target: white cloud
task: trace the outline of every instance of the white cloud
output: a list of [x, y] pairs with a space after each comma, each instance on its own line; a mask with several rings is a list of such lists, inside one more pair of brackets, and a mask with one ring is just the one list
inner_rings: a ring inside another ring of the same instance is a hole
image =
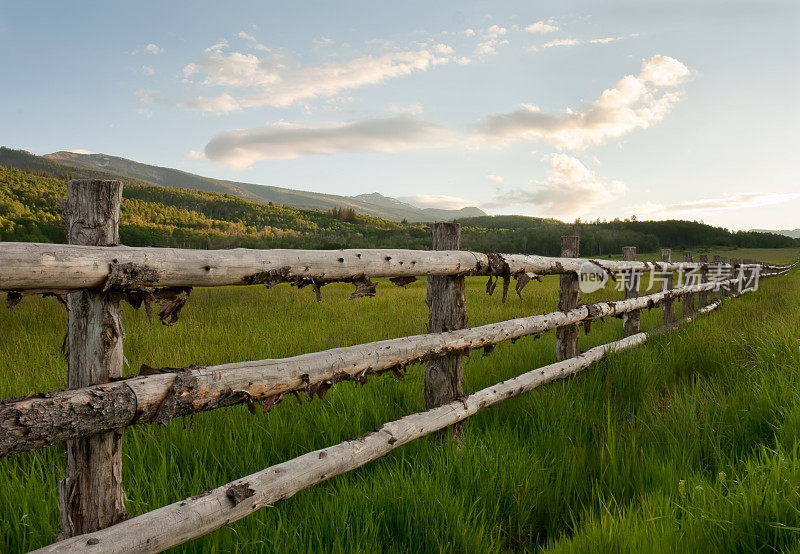
[[329, 154], [345, 152], [391, 152], [421, 148], [443, 147], [454, 143], [458, 139], [452, 131], [434, 124], [403, 116], [390, 118], [367, 120], [354, 123], [336, 124], [321, 126], [307, 126], [292, 124], [275, 124], [252, 129], [223, 132], [214, 137], [205, 147], [206, 158], [219, 164], [233, 168], [242, 169], [261, 159], [285, 159], [314, 154]]
[[223, 86], [234, 88], [258, 88], [257, 92], [235, 97], [228, 91], [219, 96], [203, 97], [180, 104], [206, 111], [229, 111], [262, 106], [285, 107], [304, 100], [335, 95], [343, 91], [350, 90], [418, 72], [427, 71], [435, 66], [451, 62], [466, 63], [465, 59], [453, 57], [453, 48], [444, 44], [434, 44], [412, 51], [395, 51], [377, 55], [369, 55], [345, 61], [328, 63], [316, 66], [304, 66], [290, 63], [281, 53], [265, 57], [237, 52], [223, 53], [224, 44], [220, 43], [207, 50], [209, 55], [199, 61], [184, 66], [184, 74], [187, 79], [197, 76], [203, 76], [199, 84], [209, 87]]
[[194, 150], [190, 150], [186, 155], [187, 158], [194, 159], [205, 159], [204, 153], [200, 151]]
[[534, 105], [524, 105], [519, 109], [508, 113], [491, 115], [479, 124], [478, 132], [486, 142], [499, 146], [514, 140], [535, 139], [545, 140], [559, 149], [581, 149], [628, 133], [636, 129], [644, 129], [660, 121], [681, 98], [682, 90], [665, 91], [664, 88], [675, 88], [687, 81], [692, 72], [682, 63], [668, 56], [657, 55], [643, 61], [639, 76], [628, 75], [619, 80], [613, 88], [604, 90], [598, 99], [585, 105], [578, 112], [568, 108], [563, 114], [546, 114]]
[[150, 53], [151, 54], [156, 55], [162, 52], [163, 50], [162, 48], [157, 45], [153, 43], [148, 43], [145, 48], [146, 52]]
[[501, 176], [494, 174], [488, 174], [487, 177], [489, 180], [497, 184], [501, 184], [504, 182], [504, 178]]
[[559, 30], [557, 23], [553, 19], [549, 19], [546, 21], [539, 21], [531, 24], [525, 27], [524, 30], [529, 33], [534, 33], [541, 34], [553, 32]]
[[244, 31], [240, 31], [237, 35], [238, 38], [255, 43], [258, 43], [257, 39], [253, 36]]
[[423, 106], [419, 103], [413, 103], [415, 104], [404, 105], [394, 104], [390, 105], [388, 109], [391, 113], [398, 114], [414, 115], [418, 115], [422, 114], [424, 110]]
[[[635, 37], [640, 36], [635, 33], [626, 36], [604, 37], [584, 40], [572, 38], [552, 40], [543, 44], [541, 48], [545, 49], [557, 47], [566, 47], [589, 44], [606, 44], [631, 37]], [[538, 47], [533, 47], [532, 50], [538, 50]]]
[[474, 29], [468, 28], [463, 31], [463, 32], [465, 36], [470, 37], [474, 36], [476, 34]]
[[507, 35], [507, 28], [496, 25], [492, 25], [481, 33], [481, 42], [478, 43], [475, 50], [475, 55], [483, 56], [496, 53], [498, 47], [509, 44], [507, 39], [501, 38]]
[[79, 154], [83, 154], [87, 155], [96, 153], [85, 149], [72, 149], [68, 152]]
[[573, 46], [581, 43], [576, 39], [559, 39], [557, 40], [549, 41], [542, 46], [542, 48], [549, 48], [563, 46]]
[[567, 218], [589, 214], [597, 207], [615, 200], [626, 191], [624, 182], [605, 180], [587, 168], [576, 158], [560, 153], [555, 153], [543, 158], [550, 161], [546, 180], [535, 184], [534, 189], [521, 189], [510, 191], [501, 195], [496, 202], [490, 203], [495, 206], [508, 205], [532, 205], [536, 212], [542, 216]]
[[684, 201], [667, 205], [659, 204], [650, 202], [631, 208], [635, 213], [652, 217], [667, 217], [696, 214], [715, 213], [726, 211], [772, 205], [794, 200], [800, 197], [800, 193], [749, 192], [724, 194], [720, 197]]
[[143, 65], [139, 70], [140, 73], [146, 76], [150, 76], [154, 75], [155, 71], [153, 67], [147, 65]]

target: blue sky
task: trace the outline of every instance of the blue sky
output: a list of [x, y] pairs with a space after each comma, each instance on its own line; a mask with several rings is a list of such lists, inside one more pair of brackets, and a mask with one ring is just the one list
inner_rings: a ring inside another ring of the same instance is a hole
[[100, 152], [227, 179], [348, 195], [377, 191], [425, 206], [457, 207], [476, 204], [488, 212], [587, 219], [623, 217], [695, 219], [732, 228], [800, 228], [800, 166], [796, 133], [800, 119], [800, 6], [791, 2], [463, 2], [295, 2], [125, 2], [4, 2], [0, 14], [0, 46], [3, 51], [0, 122], [0, 143], [42, 154], [60, 150]]

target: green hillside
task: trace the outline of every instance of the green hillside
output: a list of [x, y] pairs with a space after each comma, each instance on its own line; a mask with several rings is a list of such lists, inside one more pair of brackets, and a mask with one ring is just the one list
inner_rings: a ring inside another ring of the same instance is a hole
[[[195, 248], [371, 248], [430, 248], [429, 230], [426, 224], [396, 222], [360, 214], [351, 208], [333, 208], [328, 211], [305, 209], [271, 203], [252, 202], [234, 195], [149, 184], [135, 180], [126, 180], [123, 192], [120, 231], [122, 243], [132, 246], [165, 246]], [[614, 221], [579, 224], [581, 254], [588, 256], [619, 254], [623, 246], [636, 245], [640, 252], [657, 252], [661, 245], [678, 249], [696, 249], [706, 247], [727, 247], [771, 248], [799, 246], [800, 240], [767, 233], [737, 232], [693, 222], [679, 221], [654, 222]], [[60, 223], [60, 200], [65, 196], [65, 179], [45, 175], [42, 169], [35, 173], [0, 166], [0, 241], [64, 242], [64, 233]], [[576, 232], [576, 226], [555, 220], [515, 216], [461, 218], [464, 248], [477, 251], [497, 251], [559, 255], [560, 236]], [[106, 177], [99, 173], [90, 177]]]
[[[418, 224], [404, 224], [361, 215], [351, 210], [335, 210], [327, 212], [251, 202], [232, 195], [131, 183], [126, 183], [123, 192], [120, 229], [121, 242], [131, 246], [165, 246], [199, 248], [249, 247], [254, 248], [329, 248], [381, 246], [386, 247], [423, 247], [429, 240], [426, 228]], [[64, 233], [60, 223], [60, 199], [64, 197], [66, 185], [64, 180], [0, 166], [0, 241], [64, 242]]]
[[40, 171], [56, 177], [121, 179], [125, 184], [131, 182], [229, 194], [255, 202], [280, 204], [307, 209], [327, 210], [334, 209], [351, 209], [364, 215], [397, 221], [423, 222], [451, 220], [457, 217], [486, 215], [477, 208], [465, 208], [461, 210], [442, 210], [418, 208], [407, 203], [375, 193], [353, 197], [296, 190], [278, 187], [214, 179], [170, 168], [148, 165], [123, 158], [104, 154], [81, 154], [61, 151], [43, 156], [37, 156], [25, 151], [0, 147], [0, 165], [31, 171]]

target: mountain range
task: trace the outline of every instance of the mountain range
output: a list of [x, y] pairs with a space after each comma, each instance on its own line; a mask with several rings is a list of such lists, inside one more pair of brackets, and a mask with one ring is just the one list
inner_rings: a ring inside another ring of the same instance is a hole
[[170, 168], [149, 165], [124, 158], [105, 154], [84, 154], [64, 151], [38, 156], [25, 151], [0, 147], [0, 165], [30, 171], [41, 171], [51, 175], [74, 178], [92, 178], [130, 180], [139, 184], [166, 186], [229, 194], [258, 203], [273, 203], [307, 209], [352, 209], [361, 214], [394, 221], [429, 222], [487, 215], [477, 207], [468, 207], [458, 210], [423, 208], [377, 193], [348, 196], [310, 192], [286, 188], [210, 178]]
[[753, 229], [754, 232], [760, 232], [777, 234], [787, 236], [791, 238], [800, 238], [800, 228], [792, 230], [773, 230]]

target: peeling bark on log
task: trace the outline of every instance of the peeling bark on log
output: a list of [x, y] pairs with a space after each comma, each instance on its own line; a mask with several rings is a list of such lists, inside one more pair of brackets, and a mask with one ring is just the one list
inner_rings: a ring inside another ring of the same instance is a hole
[[[631, 336], [640, 332], [640, 311], [633, 311], [623, 314], [623, 328], [624, 336]], [[629, 272], [625, 274], [625, 298], [628, 299], [637, 297], [640, 281], [640, 274], [633, 272]], [[636, 247], [623, 247], [623, 261], [634, 261], [636, 256]]]
[[[115, 431], [66, 441], [67, 466], [65, 478], [58, 484], [61, 518], [61, 538], [83, 534], [110, 526], [128, 517], [122, 483], [121, 432]], [[123, 354], [122, 345], [123, 332], [119, 309], [119, 301], [104, 291], [81, 290], [67, 294], [68, 307], [68, 388], [77, 389], [121, 378]], [[64, 214], [69, 243], [97, 246], [113, 246], [119, 243], [118, 228], [122, 186], [119, 181], [72, 180], [68, 183]], [[115, 410], [115, 403], [109, 405], [98, 399], [89, 402], [108, 415], [108, 410]]]
[[[429, 333], [436, 333], [465, 329], [467, 321], [465, 291], [465, 281], [463, 277], [440, 276], [429, 276], [427, 280], [427, 302], [429, 309]], [[428, 361], [424, 377], [424, 398], [426, 410], [446, 404], [463, 396], [463, 359], [460, 351]], [[433, 250], [459, 250], [461, 246], [461, 238], [460, 225], [456, 223], [436, 223], [432, 227]], [[459, 433], [460, 429], [457, 425], [453, 432]]]
[[[632, 268], [645, 272], [654, 266], [652, 262], [630, 262], [561, 258], [516, 254], [491, 254], [463, 251], [430, 251], [389, 249], [311, 250], [252, 250], [248, 249], [202, 250], [144, 247], [92, 247], [76, 245], [0, 242], [0, 290], [19, 291], [33, 289], [74, 290], [88, 288], [103, 288], [110, 278], [112, 265], [124, 266], [128, 264], [149, 270], [149, 277], [138, 282], [140, 286], [175, 287], [240, 285], [263, 283], [272, 286], [281, 282], [314, 281], [320, 283], [367, 278], [443, 275], [459, 276], [478, 275], [497, 275], [497, 265], [492, 259], [498, 260], [508, 276], [529, 273], [540, 275], [577, 273], [583, 263], [592, 263], [611, 273], [617, 273]], [[668, 264], [666, 269], [677, 270], [680, 264]]]
[[[559, 361], [574, 357], [578, 352], [578, 329], [576, 324], [556, 328], [556, 356]], [[566, 312], [578, 306], [579, 290], [579, 277], [575, 274], [562, 274], [560, 278], [560, 285], [557, 306], [558, 310]], [[561, 254], [563, 258], [577, 258], [579, 254], [579, 236], [562, 236], [561, 241]]]
[[[59, 443], [69, 439], [112, 430], [136, 423], [147, 423], [252, 401], [273, 404], [285, 394], [302, 391], [329, 381], [334, 383], [346, 380], [363, 380], [368, 376], [458, 352], [465, 352], [528, 336], [535, 336], [555, 328], [609, 316], [617, 316], [634, 309], [650, 308], [699, 288], [673, 290], [616, 302], [605, 302], [581, 306], [572, 310], [526, 317], [462, 330], [405, 337], [334, 349], [282, 359], [239, 362], [207, 367], [193, 367], [121, 380], [96, 386], [0, 402], [0, 457]], [[701, 286], [711, 290], [716, 284], [709, 283]]]

